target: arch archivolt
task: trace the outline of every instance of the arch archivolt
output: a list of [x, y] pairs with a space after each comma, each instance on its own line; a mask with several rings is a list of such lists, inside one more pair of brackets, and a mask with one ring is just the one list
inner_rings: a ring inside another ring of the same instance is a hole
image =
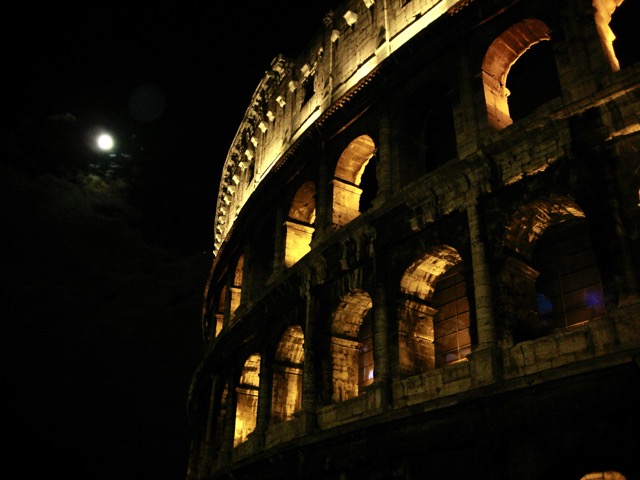
[[506, 86], [507, 76], [512, 65], [532, 46], [539, 42], [550, 40], [550, 29], [545, 23], [537, 19], [526, 19], [516, 24], [511, 26], [492, 42], [485, 55], [482, 65], [482, 77], [489, 124], [496, 129], [501, 129], [511, 124], [512, 120], [509, 113], [508, 98], [509, 92]]
[[437, 366], [463, 359], [470, 347], [469, 332], [470, 317], [465, 285], [460, 272], [464, 262], [456, 249], [447, 245], [437, 245], [429, 248], [415, 259], [405, 271], [400, 282], [400, 296], [397, 306], [398, 330], [398, 362], [401, 375], [406, 376], [431, 370]]
[[296, 193], [291, 203], [286, 221], [285, 260], [285, 266], [289, 267], [293, 265], [309, 252], [311, 248], [310, 244], [315, 230], [314, 226], [316, 214], [316, 203], [315, 199], [316, 191], [315, 184], [311, 181], [304, 182]]
[[585, 218], [584, 212], [571, 198], [558, 195], [551, 195], [521, 206], [515, 211], [509, 224], [506, 228], [504, 242], [505, 247], [530, 260], [535, 243], [549, 226], [573, 218]]
[[281, 337], [276, 349], [273, 366], [272, 416], [274, 421], [286, 421], [292, 419], [295, 413], [300, 410], [302, 403], [302, 380], [304, 357], [304, 334], [300, 325], [292, 325], [287, 328]]
[[360, 199], [362, 194], [361, 181], [364, 170], [375, 153], [376, 147], [372, 138], [367, 135], [361, 135], [349, 143], [340, 156], [335, 169], [333, 184], [333, 225], [340, 227], [345, 225], [360, 214]]
[[373, 305], [372, 301], [368, 293], [363, 290], [355, 290], [343, 296], [332, 316], [330, 331], [331, 337], [330, 349], [332, 361], [331, 379], [332, 383], [332, 400], [336, 403], [356, 397], [361, 393], [361, 386], [367, 379], [360, 378], [363, 357], [370, 352], [361, 334], [364, 322]]
[[247, 440], [248, 436], [256, 428], [258, 398], [260, 379], [260, 354], [254, 353], [248, 357], [243, 366], [236, 391], [237, 395], [237, 402], [235, 416], [234, 446], [239, 444]]
[[504, 243], [506, 256], [501, 276], [501, 285], [504, 290], [504, 310], [511, 322], [510, 334], [513, 343], [535, 339], [564, 329], [581, 325], [606, 314], [602, 282], [584, 211], [572, 199], [558, 195], [549, 195], [523, 205], [516, 209], [505, 231]]

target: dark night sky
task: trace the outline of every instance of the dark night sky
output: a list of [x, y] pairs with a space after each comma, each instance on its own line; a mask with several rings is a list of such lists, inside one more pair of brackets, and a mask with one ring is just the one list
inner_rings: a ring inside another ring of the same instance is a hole
[[[11, 469], [27, 479], [51, 474], [84, 479], [181, 479], [185, 477], [188, 442], [185, 406], [189, 381], [202, 353], [199, 313], [202, 293], [211, 261], [212, 227], [220, 168], [255, 88], [277, 53], [297, 57], [336, 1], [317, 1], [312, 4], [277, 1], [251, 3], [166, 3], [162, 6], [22, 6], [8, 19], [16, 27], [2, 30], [4, 85], [3, 89], [0, 170], [3, 318], [9, 347], [5, 391]], [[98, 126], [113, 131], [119, 144], [113, 157], [90, 150], [88, 140]]]

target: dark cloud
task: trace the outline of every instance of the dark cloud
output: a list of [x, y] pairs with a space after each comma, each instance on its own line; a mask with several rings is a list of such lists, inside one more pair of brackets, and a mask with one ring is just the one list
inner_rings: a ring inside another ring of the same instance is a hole
[[190, 375], [201, 355], [199, 317], [201, 294], [210, 259], [204, 254], [184, 254], [175, 249], [148, 243], [136, 226], [139, 214], [126, 202], [126, 182], [106, 180], [95, 175], [80, 175], [71, 180], [48, 173], [29, 175], [5, 163], [0, 163], [0, 210], [3, 220], [2, 279], [5, 319], [11, 345], [9, 351], [13, 366], [6, 385], [10, 393], [11, 433], [18, 456], [26, 461], [37, 446], [40, 463], [29, 466], [32, 472], [48, 473], [64, 467], [67, 476], [89, 478], [182, 478], [186, 469], [187, 425], [184, 408]]
[[[273, 58], [279, 54], [297, 56], [334, 2], [321, 1], [292, 7], [284, 1], [253, 5], [249, 12], [244, 4], [186, 6], [180, 10], [170, 3], [147, 6], [131, 4], [100, 9], [92, 5], [15, 6], [14, 18], [28, 19], [18, 36], [9, 28], [0, 32], [4, 44], [9, 46], [3, 61], [8, 72], [0, 134], [1, 285], [10, 364], [7, 380], [10, 450], [14, 470], [27, 477], [61, 475], [86, 479], [184, 479], [188, 446], [185, 406], [192, 372], [201, 357], [200, 302], [211, 259], [213, 216], [222, 163], [253, 93]], [[105, 128], [115, 135], [119, 148], [111, 155], [93, 149], [95, 133]]]

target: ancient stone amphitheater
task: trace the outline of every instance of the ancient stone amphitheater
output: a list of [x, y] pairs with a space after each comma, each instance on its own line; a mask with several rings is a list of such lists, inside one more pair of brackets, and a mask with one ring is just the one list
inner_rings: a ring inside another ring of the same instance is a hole
[[275, 57], [254, 93], [224, 162], [215, 215], [214, 259], [203, 302], [204, 356], [193, 377], [187, 405], [192, 437], [187, 479], [505, 479], [628, 480], [640, 478], [640, 83], [639, 0], [347, 0], [327, 15], [298, 58]]

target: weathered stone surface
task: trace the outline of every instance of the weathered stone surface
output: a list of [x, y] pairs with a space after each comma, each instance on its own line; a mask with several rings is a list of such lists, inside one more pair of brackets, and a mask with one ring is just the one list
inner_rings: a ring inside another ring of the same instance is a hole
[[[368, 2], [344, 0], [297, 60], [277, 59], [259, 86], [230, 150], [220, 191], [214, 261], [203, 310], [207, 353], [195, 374], [188, 404], [194, 436], [188, 480], [228, 478], [247, 479], [470, 478], [475, 479], [636, 478], [640, 422], [640, 236], [639, 179], [640, 63], [617, 64], [616, 52], [624, 47], [624, 31], [615, 43], [608, 35], [617, 10], [633, 1], [502, 1], [406, 0]], [[552, 69], [541, 71], [533, 53], [537, 43], [549, 43]], [[529, 110], [514, 118], [510, 109], [520, 98], [530, 100]], [[540, 96], [547, 85], [552, 98]]]

